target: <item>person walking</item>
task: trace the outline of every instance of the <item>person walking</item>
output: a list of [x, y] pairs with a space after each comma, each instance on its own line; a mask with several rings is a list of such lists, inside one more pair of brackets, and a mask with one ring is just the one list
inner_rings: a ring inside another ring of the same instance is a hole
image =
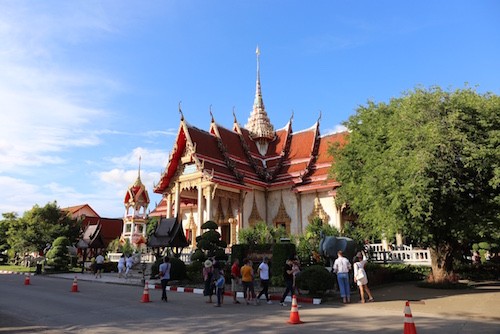
[[260, 278], [262, 289], [257, 296], [257, 302], [261, 296], [264, 295], [266, 299], [267, 304], [272, 304], [272, 301], [270, 300], [268, 291], [269, 287], [269, 271], [268, 258], [264, 257], [258, 268], [258, 273]]
[[120, 278], [122, 277], [124, 272], [125, 272], [126, 262], [125, 256], [122, 252], [122, 254], [118, 262], [117, 268], [118, 270], [118, 277]]
[[237, 299], [237, 293], [239, 289], [239, 287], [241, 283], [241, 275], [239, 263], [239, 259], [237, 257], [233, 262], [232, 266], [231, 267], [231, 289], [233, 296], [233, 304], [240, 304], [240, 303]]
[[368, 301], [373, 303], [374, 299], [368, 286], [368, 281], [366, 273], [365, 268], [367, 261], [361, 255], [355, 258], [353, 267], [354, 269], [354, 281], [357, 285], [359, 289], [360, 293], [360, 302], [365, 304], [365, 291], [368, 296]]
[[167, 295], [166, 290], [168, 283], [170, 279], [170, 275], [171, 265], [170, 260], [168, 256], [165, 256], [161, 265], [160, 263], [159, 270], [159, 275], [161, 280], [162, 294], [161, 300], [162, 300], [167, 303]]
[[287, 259], [283, 270], [283, 276], [285, 283], [286, 288], [281, 298], [280, 303], [281, 306], [288, 306], [285, 302], [286, 296], [287, 298], [287, 296], [289, 292], [293, 298], [293, 267], [292, 269], [293, 263], [293, 259]]
[[255, 298], [254, 284], [253, 283], [254, 277], [254, 273], [252, 265], [252, 261], [249, 259], [245, 259], [244, 264], [241, 268], [240, 273], [241, 271], [242, 282], [244, 293], [245, 300], [247, 305], [251, 304], [257, 305], [257, 302]]
[[[216, 268], [217, 274], [218, 272], [217, 278], [215, 281], [215, 287], [216, 291], [217, 303], [213, 306], [217, 307], [219, 307], [222, 305], [224, 297], [225, 287], [225, 277], [223, 269], [219, 268]], [[218, 266], [213, 266], [216, 267], [220, 267]]]
[[204, 265], [202, 273], [204, 281], [204, 288], [203, 295], [208, 297], [207, 303], [212, 303], [213, 287], [213, 279], [214, 275], [213, 274], [214, 270], [213, 269], [213, 263], [208, 258], [204, 263]]
[[125, 277], [128, 278], [131, 270], [134, 264], [134, 260], [132, 255], [129, 255], [126, 259], [126, 268]]
[[350, 289], [349, 276], [349, 272], [352, 268], [351, 264], [348, 259], [343, 256], [343, 253], [340, 249], [337, 254], [338, 256], [336, 260], [334, 261], [333, 270], [336, 273], [341, 297], [344, 304], [346, 303], [350, 303]]
[[103, 254], [99, 252], [99, 255], [96, 256], [95, 261], [95, 278], [102, 278], [102, 271], [104, 268], [104, 256], [101, 255]]

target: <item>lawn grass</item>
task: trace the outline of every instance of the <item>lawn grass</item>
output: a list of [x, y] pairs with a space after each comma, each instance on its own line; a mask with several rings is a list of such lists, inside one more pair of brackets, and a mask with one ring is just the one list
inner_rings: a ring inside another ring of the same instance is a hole
[[0, 271], [4, 271], [17, 272], [27, 273], [29, 272], [34, 273], [36, 268], [34, 267], [29, 267], [17, 265], [0, 265]]
[[[0, 271], [18, 272], [23, 273], [30, 273], [34, 274], [36, 270], [36, 267], [29, 267], [17, 265], [0, 265]], [[75, 273], [79, 273], [81, 272], [81, 268], [77, 267], [71, 267], [65, 272]]]

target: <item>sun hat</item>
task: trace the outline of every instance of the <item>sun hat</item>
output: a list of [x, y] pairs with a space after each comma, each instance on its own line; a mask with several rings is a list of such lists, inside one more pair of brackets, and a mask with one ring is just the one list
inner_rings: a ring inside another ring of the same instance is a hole
[[204, 265], [207, 269], [208, 268], [212, 266], [212, 261], [211, 261], [207, 259], [204, 263]]

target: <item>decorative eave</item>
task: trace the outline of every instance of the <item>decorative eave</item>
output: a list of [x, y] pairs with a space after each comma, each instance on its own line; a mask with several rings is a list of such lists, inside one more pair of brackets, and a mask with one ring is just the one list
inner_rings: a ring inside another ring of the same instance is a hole
[[240, 183], [243, 182], [244, 175], [238, 171], [234, 162], [229, 156], [227, 148], [224, 144], [220, 135], [219, 126], [215, 121], [212, 112], [210, 111], [212, 118], [210, 129], [210, 133], [217, 139], [217, 144], [218, 148], [224, 159], [224, 162], [227, 168], [232, 172], [234, 176]]
[[172, 187], [171, 180], [174, 179], [180, 175], [183, 169], [183, 164], [193, 160], [199, 170], [203, 170], [203, 162], [195, 156], [196, 146], [192, 141], [191, 137], [190, 137], [188, 128], [191, 127], [188, 122], [185, 121], [184, 116], [182, 115], [175, 144], [172, 151], [169, 156], [169, 161], [166, 168], [162, 173], [159, 182], [153, 188], [155, 193], [162, 194], [168, 193]]
[[311, 147], [311, 151], [310, 158], [304, 170], [301, 174], [300, 178], [303, 179], [307, 177], [312, 171], [314, 168], [318, 153], [318, 150], [320, 142], [319, 120], [319, 118], [315, 125], [315, 129], [314, 140]]

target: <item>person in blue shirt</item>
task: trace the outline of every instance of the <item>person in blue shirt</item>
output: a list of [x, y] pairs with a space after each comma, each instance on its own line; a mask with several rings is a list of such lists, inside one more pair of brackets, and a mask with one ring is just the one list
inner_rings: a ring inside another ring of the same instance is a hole
[[161, 299], [165, 302], [167, 302], [167, 296], [166, 291], [167, 285], [170, 279], [170, 273], [171, 265], [170, 260], [168, 256], [164, 256], [163, 262], [159, 267], [159, 275], [161, 279], [162, 293], [162, 297]]

